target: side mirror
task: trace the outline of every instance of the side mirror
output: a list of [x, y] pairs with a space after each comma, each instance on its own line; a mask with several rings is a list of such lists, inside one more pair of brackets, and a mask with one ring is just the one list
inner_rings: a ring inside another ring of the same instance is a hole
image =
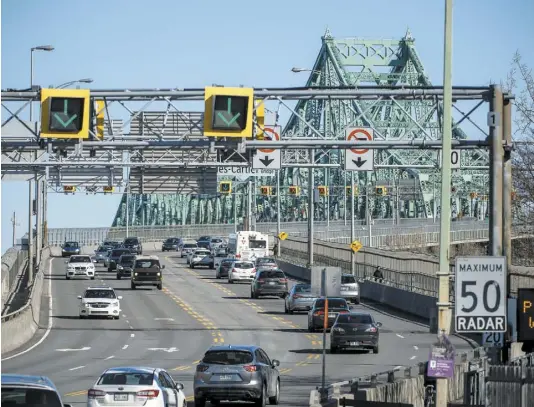
[[176, 382], [175, 387], [178, 390], [182, 390], [184, 389], [184, 385], [181, 383], [177, 383]]
[[120, 300], [121, 300], [124, 298], [121, 296], [116, 297]]
[[280, 365], [280, 361], [275, 359], [273, 359], [272, 362], [272, 367], [278, 367]]
[[380, 322], [376, 322], [375, 326], [376, 324], [376, 328], [377, 326], [378, 328], [382, 327], [382, 323]]
[[82, 296], [80, 295], [77, 296], [78, 299], [82, 299]]
[[163, 265], [162, 264], [161, 269], [165, 269], [165, 265]]

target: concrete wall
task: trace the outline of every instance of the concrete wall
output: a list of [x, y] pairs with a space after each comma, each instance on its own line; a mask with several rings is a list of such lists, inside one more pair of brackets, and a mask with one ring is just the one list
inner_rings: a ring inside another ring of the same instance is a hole
[[2, 257], [1, 278], [1, 287], [2, 309], [4, 306], [7, 298], [8, 298], [10, 290], [13, 284], [16, 279], [19, 270], [11, 270], [13, 266], [21, 255], [21, 249], [13, 247], [6, 251]]

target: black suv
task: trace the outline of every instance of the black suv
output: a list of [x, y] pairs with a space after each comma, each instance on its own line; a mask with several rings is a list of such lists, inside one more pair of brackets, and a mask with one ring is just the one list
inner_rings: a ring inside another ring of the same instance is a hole
[[116, 277], [119, 281], [123, 277], [130, 277], [133, 269], [135, 258], [135, 254], [131, 254], [127, 253], [129, 254], [124, 254], [120, 256], [117, 266], [117, 272]]
[[287, 278], [282, 270], [275, 268], [271, 269], [259, 269], [251, 285], [251, 298], [258, 298], [261, 296], [278, 296], [284, 299], [288, 293], [288, 282]]
[[124, 239], [122, 246], [124, 248], [130, 249], [131, 252], [140, 255], [142, 255], [142, 245], [140, 239], [137, 237], [129, 237]]
[[131, 276], [131, 289], [136, 289], [137, 286], [156, 286], [158, 290], [162, 290], [162, 271], [165, 267], [165, 265], [161, 265], [159, 259], [155, 256], [137, 256], [134, 263], [133, 272]]

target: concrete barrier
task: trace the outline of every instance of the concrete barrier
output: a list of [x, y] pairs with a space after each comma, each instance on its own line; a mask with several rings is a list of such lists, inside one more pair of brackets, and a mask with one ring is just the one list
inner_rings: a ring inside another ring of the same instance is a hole
[[2, 257], [1, 278], [1, 286], [2, 308], [3, 308], [19, 272], [21, 267], [24, 265], [27, 259], [27, 251], [23, 251], [16, 247], [12, 247], [6, 251]]

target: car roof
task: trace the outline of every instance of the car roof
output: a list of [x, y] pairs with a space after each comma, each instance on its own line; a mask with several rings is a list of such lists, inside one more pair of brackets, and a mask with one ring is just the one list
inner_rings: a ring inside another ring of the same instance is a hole
[[116, 367], [110, 368], [105, 370], [104, 373], [130, 373], [134, 374], [139, 373], [153, 373], [158, 370], [160, 370], [160, 369], [152, 367], [138, 366], [127, 366], [123, 367]]
[[362, 311], [352, 311], [348, 313], [350, 314], [346, 314], [344, 315], [359, 316], [370, 316], [372, 319], [372, 317], [371, 313]]
[[[328, 297], [328, 300], [341, 300], [346, 301], [346, 299], [342, 297]], [[316, 301], [321, 300], [325, 300], [325, 297], [319, 297], [321, 298], [317, 298]]]
[[1, 385], [9, 385], [7, 384], [15, 385], [20, 385], [45, 387], [57, 391], [57, 389], [53, 382], [47, 377], [43, 376], [30, 375], [14, 374], [1, 374]]
[[87, 287], [86, 290], [114, 290], [114, 288], [107, 286], [90, 286], [92, 287]]
[[231, 345], [215, 345], [210, 347], [207, 352], [212, 351], [229, 351], [233, 350], [242, 351], [246, 351], [253, 352], [260, 348], [259, 346], [255, 345], [233, 345], [229, 344]]

